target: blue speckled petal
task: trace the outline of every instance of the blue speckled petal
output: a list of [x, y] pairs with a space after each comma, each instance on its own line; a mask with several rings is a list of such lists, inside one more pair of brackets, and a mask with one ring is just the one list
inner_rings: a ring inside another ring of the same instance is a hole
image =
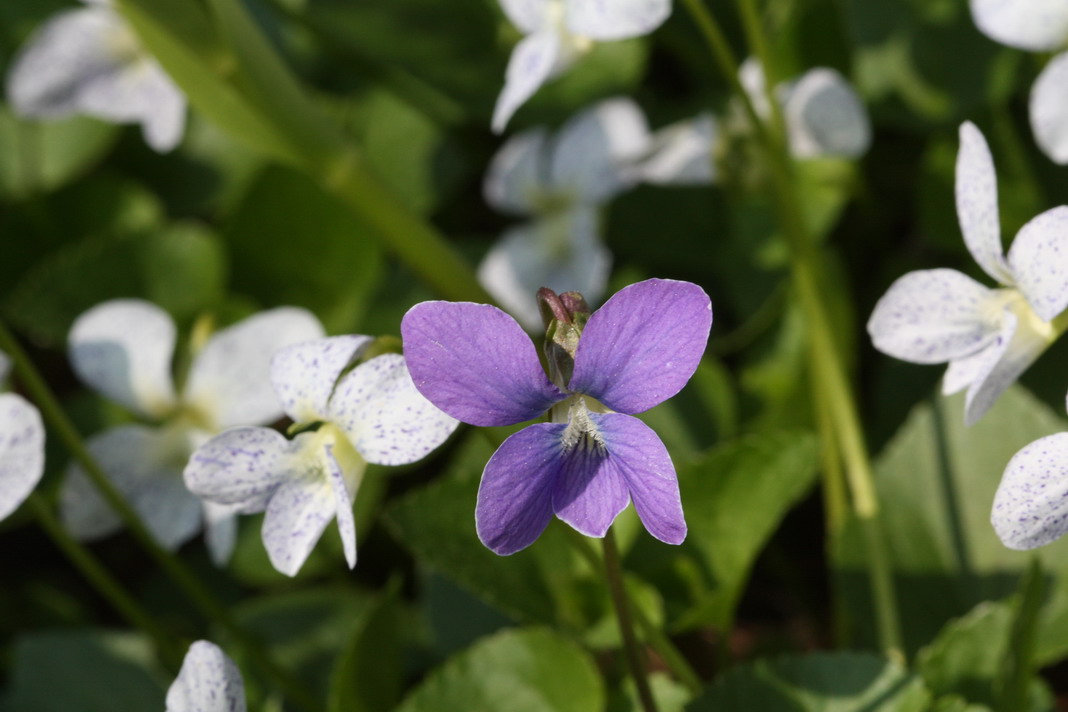
[[235, 664], [223, 652], [219, 647], [208, 641], [201, 640], [193, 643], [187, 653], [178, 676], [168, 691], [166, 699], [166, 712], [246, 712], [246, 703], [242, 676]]
[[1032, 549], [1050, 543], [1068, 532], [1068, 433], [1058, 433], [1038, 440], [1027, 445], [1009, 461], [994, 499], [991, 521], [997, 534], [1005, 546], [1014, 549]]

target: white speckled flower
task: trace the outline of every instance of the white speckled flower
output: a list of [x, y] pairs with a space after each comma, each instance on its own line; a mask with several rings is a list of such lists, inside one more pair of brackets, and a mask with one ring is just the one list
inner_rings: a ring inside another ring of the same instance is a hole
[[[1059, 51], [1068, 48], [1068, 4], [1062, 0], [970, 0], [970, 6], [973, 18], [979, 30], [995, 41], [1014, 48], [1039, 52]], [[1058, 164], [1068, 164], [1068, 52], [1062, 52], [1050, 60], [1032, 86], [1030, 101], [1030, 120], [1036, 141], [1045, 154]]]
[[630, 187], [640, 178], [634, 166], [650, 149], [650, 136], [644, 115], [632, 100], [619, 98], [602, 101], [572, 118], [552, 137], [542, 127], [518, 134], [505, 143], [492, 160], [484, 184], [485, 201], [502, 212], [534, 219], [508, 230], [486, 256], [477, 271], [482, 285], [528, 329], [537, 328], [541, 321], [532, 295], [543, 286], [560, 292], [580, 291], [594, 304], [603, 295], [612, 258], [600, 237], [600, 206]]
[[12, 63], [7, 79], [7, 98], [16, 113], [29, 118], [51, 119], [83, 114], [115, 123], [140, 123], [147, 143], [157, 152], [168, 152], [180, 142], [184, 129], [186, 104], [184, 96], [159, 65], [141, 46], [132, 30], [120, 15], [102, 0], [87, 0], [87, 7], [63, 11], [50, 18], [18, 53]]
[[247, 710], [242, 675], [234, 663], [217, 645], [201, 639], [190, 646], [178, 675], [168, 691], [166, 699], [166, 712], [243, 712]]
[[[171, 363], [176, 341], [176, 328], [168, 313], [149, 302], [122, 298], [97, 305], [76, 319], [69, 336], [69, 354], [75, 373], [90, 387], [157, 425], [125, 424], [91, 437], [87, 444], [93, 456], [162, 544], [173, 550], [196, 534], [205, 520], [209, 547], [216, 563], [225, 563], [233, 549], [235, 530], [233, 512], [212, 504], [203, 504], [183, 485], [181, 472], [195, 447], [223, 429], [237, 425], [270, 423], [284, 415], [269, 381], [270, 354], [284, 346], [324, 335], [322, 327], [312, 314], [300, 308], [280, 308], [254, 315], [214, 334], [195, 356], [180, 394], [175, 388]], [[86, 540], [101, 538], [119, 530], [122, 524], [77, 463], [70, 465], [60, 498], [61, 516], [73, 535]]]
[[965, 423], [975, 423], [1002, 393], [1057, 337], [1064, 327], [1052, 321], [1068, 307], [1068, 205], [1039, 214], [1020, 229], [1006, 257], [1001, 246], [996, 179], [992, 157], [982, 133], [970, 122], [960, 127], [960, 143], [956, 171], [956, 206], [965, 244], [977, 263], [1000, 286], [990, 289], [954, 269], [939, 269], [911, 272], [898, 279], [878, 303], [867, 325], [875, 347], [891, 356], [917, 363], [950, 363], [943, 382], [943, 393], [950, 394], [967, 388]]
[[[871, 129], [869, 117], [863, 104], [853, 88], [843, 76], [833, 69], [821, 67], [809, 70], [798, 79], [780, 84], [775, 88], [775, 94], [781, 107], [791, 153], [798, 159], [826, 157], [858, 158], [868, 151], [871, 141]], [[742, 65], [739, 78], [758, 114], [765, 119], [770, 112], [765, 91], [765, 78], [760, 62], [750, 57]]]
[[596, 41], [611, 41], [637, 37], [651, 33], [665, 21], [671, 12], [671, 0], [534, 0], [500, 0], [501, 7], [510, 20], [526, 36], [515, 46], [507, 68], [505, 86], [498, 99], [493, 115], [492, 126], [495, 132], [501, 132], [515, 111], [524, 103], [548, 80], [564, 72]]
[[269, 558], [277, 570], [291, 576], [297, 573], [328, 524], [336, 517], [348, 565], [356, 565], [356, 535], [351, 505], [367, 464], [398, 465], [416, 462], [443, 442], [459, 423], [425, 399], [416, 389], [401, 354], [385, 354], [369, 359], [342, 376], [346, 369], [362, 356], [373, 340], [368, 336], [350, 335], [309, 341], [284, 348], [272, 359], [271, 380], [286, 412], [299, 432], [291, 441], [272, 429], [247, 427], [228, 430], [199, 447], [185, 469], [185, 481], [190, 490], [206, 500], [247, 513], [265, 511], [262, 536]]

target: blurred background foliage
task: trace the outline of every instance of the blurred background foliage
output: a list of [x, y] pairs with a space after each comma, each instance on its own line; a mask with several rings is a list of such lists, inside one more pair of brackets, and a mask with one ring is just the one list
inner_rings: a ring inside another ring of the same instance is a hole
[[[837, 337], [849, 356], [877, 475], [909, 659], [908, 668], [875, 655], [875, 642], [863, 558], [852, 524], [828, 532], [818, 485], [820, 466], [803, 351], [805, 325], [786, 283], [789, 256], [771, 211], [765, 164], [745, 146], [721, 155], [722, 180], [714, 188], [639, 188], [615, 200], [607, 211], [606, 241], [614, 255], [613, 286], [652, 276], [694, 280], [711, 295], [716, 318], [706, 360], [683, 395], [643, 416], [667, 442], [677, 465], [691, 534], [683, 547], [669, 548], [644, 535], [630, 510], [619, 522], [630, 588], [645, 621], [663, 628], [709, 687], [699, 694], [660, 669], [653, 678], [661, 710], [930, 710], [969, 712], [1005, 708], [1004, 656], [1030, 649], [1045, 673], [1028, 681], [1027, 710], [1052, 709], [1055, 693], [1068, 691], [1068, 543], [1041, 550], [1041, 573], [1025, 577], [1033, 557], [1002, 548], [987, 522], [992, 495], [1008, 457], [1029, 440], [1064, 430], [1064, 344], [1055, 347], [972, 429], [961, 424], [961, 403], [936, 395], [940, 369], [899, 363], [872, 350], [863, 327], [877, 298], [906, 270], [949, 266], [984, 280], [964, 248], [952, 205], [958, 123], [975, 120], [990, 140], [998, 170], [1003, 227], [1009, 236], [1035, 213], [1065, 201], [1068, 174], [1038, 153], [1026, 121], [1026, 98], [1041, 58], [998, 46], [975, 30], [965, 0], [767, 0], [763, 5], [779, 76], [792, 77], [813, 66], [832, 66], [854, 81], [874, 121], [874, 144], [861, 162], [809, 161], [800, 167], [809, 226], [820, 234]], [[160, 157], [143, 144], [138, 130], [81, 118], [45, 123], [22, 122], [0, 104], [0, 315], [16, 329], [86, 434], [127, 417], [77, 385], [64, 359], [65, 334], [76, 315], [106, 298], [141, 296], [166, 308], [187, 335], [196, 323], [223, 325], [261, 308], [293, 303], [314, 310], [331, 333], [396, 334], [404, 311], [436, 292], [376, 240], [361, 215], [271, 143], [271, 131], [190, 112], [188, 133], [178, 150]], [[329, 530], [295, 580], [275, 573], [261, 548], [258, 517], [243, 519], [238, 550], [228, 569], [214, 569], [198, 541], [180, 554], [282, 662], [308, 680], [328, 710], [488, 710], [585, 712], [638, 709], [616, 649], [620, 641], [600, 572], [559, 521], [531, 549], [500, 559], [477, 542], [472, 514], [480, 470], [503, 433], [464, 429], [426, 462], [389, 474], [373, 466], [356, 502], [361, 563], [350, 573]], [[501, 142], [487, 127], [516, 32], [490, 0], [248, 0], [242, 5], [321, 110], [360, 149], [367, 168], [406, 209], [433, 222], [474, 264], [509, 222], [486, 207], [481, 194], [482, 171]], [[159, 710], [170, 677], [141, 635], [130, 632], [22, 514], [1, 524], [0, 710]], [[670, 20], [650, 38], [603, 44], [518, 111], [510, 131], [562, 121], [601, 97], [634, 96], [654, 127], [728, 105], [729, 91], [682, 6]], [[224, 644], [122, 534], [93, 548], [170, 630]], [[43, 19], [70, 4], [52, 0], [6, 0], [0, 4], [0, 70]], [[283, 709], [272, 685], [244, 667], [252, 709]], [[710, 3], [742, 57], [744, 37], [730, 3]], [[54, 493], [67, 455], [50, 443], [45, 489]]]

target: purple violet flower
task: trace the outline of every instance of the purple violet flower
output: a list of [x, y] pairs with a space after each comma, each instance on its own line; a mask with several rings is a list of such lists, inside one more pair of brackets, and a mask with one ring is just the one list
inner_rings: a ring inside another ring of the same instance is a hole
[[464, 302], [427, 301], [410, 308], [401, 325], [407, 363], [417, 389], [441, 410], [462, 421], [477, 426], [506, 426], [529, 420], [549, 411], [550, 422], [536, 423], [507, 438], [484, 468], [476, 506], [476, 528], [481, 541], [497, 554], [508, 555], [527, 547], [540, 535], [554, 514], [586, 536], [603, 537], [615, 518], [631, 500], [648, 532], [665, 543], [680, 544], [687, 532], [674, 468], [667, 450], [655, 432], [632, 415], [647, 410], [679, 392], [693, 374], [704, 351], [712, 321], [711, 302], [701, 287], [689, 282], [653, 279], [625, 287], [582, 323], [566, 324], [582, 331], [573, 355], [573, 368], [553, 368], [555, 385], [543, 371], [533, 344], [514, 319], [494, 306]]

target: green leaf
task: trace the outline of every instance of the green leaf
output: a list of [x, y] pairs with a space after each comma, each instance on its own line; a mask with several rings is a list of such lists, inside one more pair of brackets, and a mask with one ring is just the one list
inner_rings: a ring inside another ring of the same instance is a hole
[[688, 712], [833, 712], [925, 712], [930, 698], [919, 678], [895, 664], [871, 654], [857, 653], [818, 653], [812, 655], [763, 660], [731, 671], [721, 677], [696, 701], [687, 708]]
[[508, 630], [480, 641], [466, 651], [452, 658], [432, 673], [398, 708], [398, 712], [438, 712], [442, 710], [461, 710], [468, 712], [601, 712], [605, 704], [603, 687], [599, 673], [588, 655], [569, 641], [546, 629]]
[[[1064, 421], [1020, 386], [1006, 392], [980, 422], [968, 429], [963, 424], [963, 395], [946, 399], [936, 396], [916, 407], [876, 460], [876, 481], [907, 651], [914, 651], [933, 638], [947, 621], [965, 614], [980, 602], [1007, 597], [1014, 592], [1032, 554], [1010, 550], [1001, 544], [990, 525], [990, 507], [1004, 468], [1014, 453], [1037, 438], [1068, 429]], [[866, 625], [871, 619], [865, 557], [851, 526], [847, 526], [837, 542], [838, 582], [860, 640], [874, 643], [874, 632]], [[1037, 660], [1042, 663], [1060, 658], [1068, 649], [1068, 594], [1063, 575], [1053, 579], [1055, 593], [1044, 610], [1038, 636]], [[1060, 542], [1036, 551], [1045, 571], [1059, 572], [1068, 567], [1068, 542]]]
[[923, 678], [931, 692], [937, 695], [955, 695], [968, 702], [1003, 709], [1037, 712], [1048, 708], [1049, 696], [1038, 678], [1032, 678], [1025, 690], [1030, 695], [1026, 706], [1001, 707], [997, 705], [998, 695], [995, 683], [1005, 666], [1006, 657], [1011, 653], [1010, 639], [1015, 615], [1014, 606], [1000, 602], [987, 602], [981, 604], [964, 616], [949, 622], [934, 641], [919, 652], [916, 661], [916, 670]]
[[19, 637], [14, 646], [8, 701], [9, 709], [21, 712], [139, 712], [164, 709], [165, 686], [153, 665], [154, 652], [149, 640], [138, 634], [105, 632], [89, 630], [37, 632]]
[[[664, 673], [660, 672], [651, 672], [648, 677], [649, 684], [658, 712], [682, 712], [693, 697], [689, 690], [683, 685]], [[609, 702], [608, 712], [643, 712], [644, 710], [632, 678], [628, 677], [624, 682], [622, 688]]]
[[354, 331], [359, 323], [375, 287], [381, 266], [380, 250], [366, 228], [347, 207], [300, 173], [281, 167], [268, 167], [253, 182], [224, 229], [224, 236], [230, 251], [234, 275], [234, 289], [252, 296], [265, 305], [289, 304], [306, 307], [317, 314], [331, 333]]
[[400, 698], [402, 678], [400, 626], [396, 586], [392, 586], [365, 609], [356, 624], [354, 632], [343, 652], [338, 657], [333, 670], [327, 712], [387, 712], [395, 707]]
[[112, 146], [119, 132], [116, 126], [84, 117], [80, 117], [42, 122], [30, 122], [15, 118], [7, 107], [0, 107], [0, 195], [6, 197], [23, 198], [38, 192], [51, 191], [76, 178], [99, 161]]
[[[712, 449], [698, 461], [679, 465], [680, 488], [690, 532], [679, 554], [690, 557], [697, 563], [699, 584], [688, 584], [696, 600], [673, 621], [676, 629], [705, 624], [728, 627], [754, 561], [787, 512], [807, 493], [815, 481], [817, 458], [816, 441], [810, 434], [796, 432], [780, 432], [745, 437]], [[677, 558], [661, 546], [650, 545], [628, 559], [634, 570], [655, 582], [667, 570], [681, 570]], [[659, 575], [653, 567], [662, 569]]]
[[18, 283], [2, 305], [12, 323], [41, 343], [54, 346], [62, 345], [75, 318], [91, 307], [105, 300], [122, 297], [138, 297], [154, 301], [180, 319], [190, 318], [199, 311], [215, 304], [223, 294], [226, 268], [223, 253], [215, 235], [200, 227], [181, 224], [145, 233], [95, 237], [66, 245], [38, 262]]

